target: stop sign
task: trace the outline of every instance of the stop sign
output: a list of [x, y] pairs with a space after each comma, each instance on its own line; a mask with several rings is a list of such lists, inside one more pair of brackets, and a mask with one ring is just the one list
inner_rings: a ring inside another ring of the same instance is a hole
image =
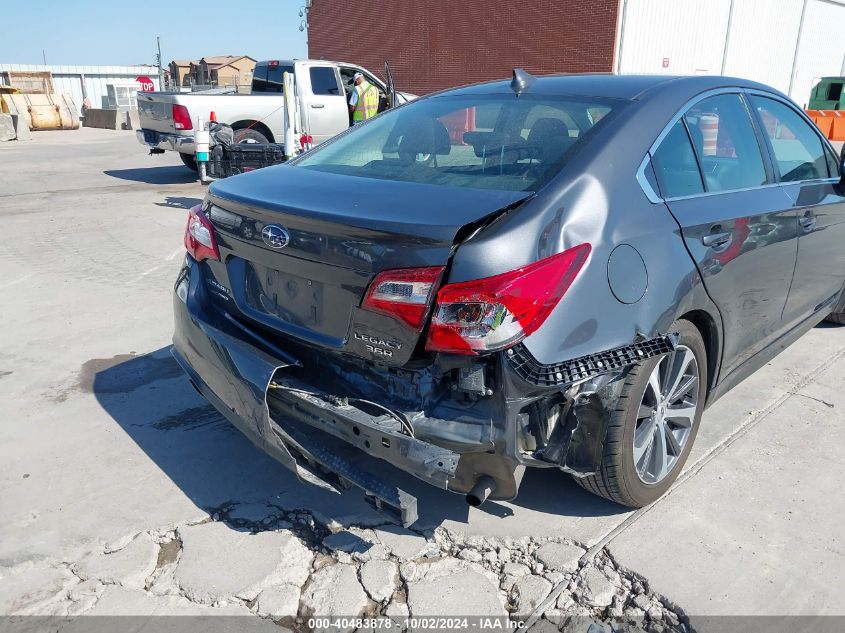
[[147, 76], [138, 76], [135, 81], [139, 84], [142, 91], [155, 91], [155, 85], [153, 81]]

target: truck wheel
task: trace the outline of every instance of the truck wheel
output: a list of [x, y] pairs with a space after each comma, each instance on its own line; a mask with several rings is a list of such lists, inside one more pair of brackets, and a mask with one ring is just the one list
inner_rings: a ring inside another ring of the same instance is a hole
[[244, 128], [245, 129], [234, 130], [234, 143], [260, 143], [265, 144], [269, 142], [265, 136], [256, 130]]
[[678, 320], [668, 330], [679, 333], [680, 339], [673, 353], [650, 359], [634, 367], [628, 374], [615, 410], [608, 423], [602, 460], [596, 474], [575, 480], [586, 490], [620, 504], [631, 507], [640, 507], [650, 504], [664, 494], [681, 472], [697, 433], [704, 405], [707, 387], [706, 352], [703, 341], [696, 327], [686, 320]]
[[196, 173], [198, 171], [198, 167], [194, 155], [182, 153], [180, 151], [179, 155], [184, 165]]

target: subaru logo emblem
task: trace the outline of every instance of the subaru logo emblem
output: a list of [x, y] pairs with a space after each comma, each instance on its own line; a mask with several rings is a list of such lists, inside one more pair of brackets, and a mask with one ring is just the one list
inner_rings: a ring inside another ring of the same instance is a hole
[[276, 249], [280, 249], [285, 247], [289, 244], [290, 236], [286, 229], [278, 225], [266, 225], [261, 232], [262, 239], [269, 247]]

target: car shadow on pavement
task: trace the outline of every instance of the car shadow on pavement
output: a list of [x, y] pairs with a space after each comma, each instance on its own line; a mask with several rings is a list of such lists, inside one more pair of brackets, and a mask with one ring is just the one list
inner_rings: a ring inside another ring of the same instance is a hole
[[[307, 509], [326, 520], [334, 519], [343, 524], [377, 524], [385, 521], [364, 500], [356, 487], [338, 495], [298, 481], [295, 475], [257, 448], [198, 394], [194, 391], [171, 355], [169, 346], [144, 355], [134, 356], [120, 355], [110, 359], [95, 359], [85, 364], [94, 369], [89, 387], [102, 407], [134, 442], [197, 507], [210, 512], [239, 503], [266, 502], [289, 510]], [[480, 508], [485, 514], [502, 518], [510, 516], [521, 507], [535, 512], [571, 516], [604, 516], [626, 512], [625, 508], [600, 499], [582, 490], [571, 478], [556, 470], [529, 470], [524, 477], [519, 497], [508, 504], [489, 501]], [[465, 523], [469, 520], [469, 508], [462, 497], [427, 485], [383, 462], [369, 462], [370, 469], [418, 498], [420, 519], [416, 527], [423, 529], [436, 527], [446, 521]]]
[[103, 173], [108, 176], [118, 179], [142, 183], [163, 185], [170, 184], [185, 184], [198, 182], [198, 178], [196, 173], [183, 166], [173, 165], [171, 166], [163, 166], [125, 169], [105, 170]]
[[203, 201], [199, 198], [182, 196], [166, 196], [164, 202], [155, 202], [156, 206], [171, 208], [183, 209], [187, 210], [201, 203]]

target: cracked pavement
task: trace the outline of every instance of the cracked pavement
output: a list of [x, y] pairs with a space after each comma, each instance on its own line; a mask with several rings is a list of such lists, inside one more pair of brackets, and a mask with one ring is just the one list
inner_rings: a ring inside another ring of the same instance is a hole
[[560, 472], [528, 471], [518, 499], [469, 509], [461, 497], [431, 488], [385, 466], [419, 500], [420, 520], [408, 531], [386, 523], [354, 490], [339, 496], [298, 483], [293, 475], [255, 448], [192, 390], [170, 355], [171, 286], [182, 255], [181, 239], [187, 208], [201, 199], [205, 191], [172, 155], [147, 157], [132, 133], [85, 129], [75, 132], [39, 132], [30, 143], [0, 143], [0, 217], [4, 238], [0, 243], [0, 422], [0, 615], [241, 615], [256, 628], [280, 626], [302, 630], [310, 615], [383, 616], [477, 615], [510, 617], [536, 630], [607, 630], [602, 623], [633, 630], [707, 630], [706, 615], [845, 615], [845, 559], [840, 536], [845, 507], [840, 485], [845, 473], [845, 327], [818, 326], [706, 412], [685, 472], [667, 497], [636, 513], [587, 494]]

